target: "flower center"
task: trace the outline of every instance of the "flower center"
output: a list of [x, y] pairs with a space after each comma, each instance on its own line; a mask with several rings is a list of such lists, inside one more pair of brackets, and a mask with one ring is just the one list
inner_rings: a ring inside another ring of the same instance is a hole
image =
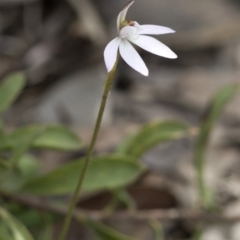
[[139, 37], [139, 33], [138, 33], [141, 29], [140, 25], [136, 22], [131, 20], [125, 20], [121, 23], [120, 28], [119, 36], [124, 39], [124, 38], [128, 38], [137, 39]]
[[135, 22], [131, 20], [124, 20], [120, 25], [120, 31], [123, 27], [130, 26], [134, 27], [135, 26]]

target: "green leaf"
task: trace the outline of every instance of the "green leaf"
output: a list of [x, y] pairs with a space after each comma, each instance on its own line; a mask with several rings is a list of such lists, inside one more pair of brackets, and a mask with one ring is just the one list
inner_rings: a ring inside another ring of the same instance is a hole
[[193, 235], [191, 238], [191, 240], [201, 240], [202, 238], [202, 234], [203, 236], [202, 231], [202, 230], [198, 228], [194, 230]]
[[150, 225], [153, 230], [155, 237], [154, 239], [157, 240], [164, 240], [164, 233], [162, 225], [158, 220], [150, 220], [149, 223]]
[[15, 145], [13, 149], [11, 158], [9, 160], [10, 164], [11, 164], [13, 168], [17, 163], [31, 147], [31, 146], [34, 142], [41, 134], [43, 132], [43, 128], [34, 128], [26, 134], [22, 135], [21, 140]]
[[17, 169], [12, 170], [12, 171], [0, 169], [0, 189], [4, 191], [10, 192], [14, 192], [18, 191], [21, 187], [22, 185], [25, 181], [24, 177], [21, 175]]
[[32, 178], [38, 174], [39, 167], [40, 163], [38, 159], [37, 160], [34, 156], [27, 154], [29, 155], [24, 155], [20, 160], [17, 167], [22, 176], [26, 179], [28, 179]]
[[82, 143], [80, 142], [79, 138], [73, 131], [69, 130], [69, 128], [59, 125], [54, 125], [56, 126], [47, 126], [44, 133], [34, 142], [33, 147], [38, 148], [49, 148], [58, 150], [62, 150], [69, 151], [78, 150], [82, 147]]
[[41, 231], [39, 235], [37, 236], [37, 240], [52, 240], [53, 238], [54, 229], [53, 226], [49, 225], [45, 225], [47, 226], [41, 227]]
[[122, 143], [117, 150], [117, 154], [118, 153], [129, 155], [135, 158], [138, 158], [147, 151], [151, 148], [155, 146], [160, 143], [172, 140], [178, 139], [182, 137], [187, 136], [188, 132], [188, 128], [185, 124], [178, 122], [174, 122], [168, 121], [166, 122], [152, 122], [145, 125], [135, 134], [131, 136]]
[[84, 220], [83, 223], [86, 224], [87, 227], [90, 228], [98, 240], [134, 240], [133, 238], [126, 236], [126, 235], [119, 232], [99, 222], [94, 221], [90, 220]]
[[1, 170], [5, 170], [4, 171], [9, 169], [10, 167], [10, 165], [8, 161], [4, 159], [0, 159], [0, 172], [1, 174]]
[[1, 113], [9, 108], [19, 95], [23, 89], [25, 84], [25, 77], [23, 73], [17, 73], [7, 76], [7, 78], [1, 83], [0, 88], [0, 113]]
[[[91, 191], [109, 189], [113, 189], [121, 187], [131, 183], [136, 179], [143, 170], [142, 166], [131, 158], [124, 156], [96, 156], [92, 158], [83, 184], [83, 191]], [[23, 186], [22, 191], [24, 192], [41, 195], [61, 195], [65, 194], [72, 193], [75, 188], [80, 174], [82, 170], [84, 158], [73, 162], [66, 164], [51, 172], [45, 175], [28, 182]]]
[[33, 238], [30, 233], [24, 225], [4, 209], [2, 208], [0, 208], [0, 216], [2, 220], [9, 229], [11, 232], [14, 240], [33, 240]]
[[10, 150], [15, 148], [20, 145], [24, 138], [28, 138], [33, 132], [39, 129], [43, 131], [32, 143], [31, 147], [34, 148], [53, 149], [58, 150], [69, 151], [78, 150], [83, 146], [77, 135], [66, 127], [58, 125], [52, 126], [44, 126], [46, 127], [35, 125], [27, 126], [20, 128], [5, 136], [1, 139], [0, 146], [0, 150]]
[[133, 197], [124, 189], [118, 189], [115, 194], [116, 194], [117, 199], [123, 204], [127, 207], [128, 210], [136, 210], [136, 203]]
[[15, 168], [12, 169], [11, 165], [4, 166], [0, 165], [0, 189], [9, 192], [14, 192], [18, 191], [25, 181], [37, 176], [39, 163], [33, 156], [27, 155], [23, 155], [16, 164]]
[[0, 118], [0, 138], [2, 138], [4, 134], [4, 126], [2, 121]]
[[4, 232], [3, 233], [0, 229], [0, 240], [13, 240], [12, 235], [11, 237], [10, 233], [6, 232], [8, 231]]
[[10, 231], [9, 233], [9, 230], [6, 225], [2, 222], [0, 220], [0, 240], [13, 240], [13, 236], [12, 238]]
[[[200, 131], [197, 140], [198, 138], [198, 147], [201, 147], [200, 146], [205, 148], [207, 146], [207, 142], [209, 138], [209, 135], [215, 123], [218, 119], [225, 107], [228, 102], [233, 99], [233, 98], [239, 90], [239, 86], [235, 84], [233, 85], [226, 86], [221, 89], [216, 94], [211, 100], [206, 112], [205, 112], [200, 129]], [[201, 153], [203, 149], [200, 149]]]
[[198, 178], [199, 191], [202, 205], [208, 208], [213, 203], [213, 199], [209, 197], [209, 191], [206, 187], [204, 181], [204, 172], [205, 158], [208, 144], [210, 135], [216, 121], [217, 121], [225, 107], [227, 103], [233, 99], [233, 98], [239, 90], [239, 85], [233, 84], [224, 87], [218, 91], [211, 101], [202, 121], [200, 128], [199, 134], [196, 141], [195, 152], [195, 159], [196, 167]]
[[[0, 150], [13, 150], [20, 147], [21, 146], [23, 142], [28, 142], [34, 136], [36, 132], [40, 131], [42, 135], [43, 133], [43, 127], [41, 126], [28, 126], [20, 128], [19, 128], [16, 130], [3, 136], [0, 142]], [[36, 139], [33, 140], [31, 146], [33, 143]]]
[[[12, 189], [14, 190], [18, 188], [20, 183], [22, 183], [22, 182], [24, 178], [23, 175], [17, 170], [23, 170], [23, 163], [22, 165], [18, 165], [20, 161], [20, 160], [24, 160], [23, 157], [30, 147], [33, 142], [39, 135], [42, 131], [42, 129], [38, 128], [40, 129], [35, 129], [22, 137], [22, 141], [17, 145], [15, 147], [12, 152], [12, 153], [11, 157], [10, 157], [7, 162], [8, 164], [4, 169], [4, 165], [1, 165], [0, 174], [0, 182], [1, 188], [3, 188], [7, 186], [7, 188]], [[10, 187], [12, 186], [13, 188]]]

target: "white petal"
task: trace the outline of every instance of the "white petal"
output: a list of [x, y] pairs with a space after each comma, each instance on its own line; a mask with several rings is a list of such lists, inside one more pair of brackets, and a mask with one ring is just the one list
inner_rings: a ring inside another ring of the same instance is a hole
[[118, 37], [109, 42], [104, 51], [104, 58], [108, 73], [109, 72], [112, 70], [112, 69], [115, 63], [116, 62], [118, 49], [121, 41], [121, 38]]
[[162, 43], [156, 39], [152, 37], [141, 35], [140, 35], [138, 39], [130, 38], [128, 39], [132, 42], [145, 50], [157, 55], [164, 57], [173, 59], [176, 58], [177, 58], [177, 56], [172, 50]]
[[134, 2], [133, 0], [131, 1], [127, 4], [126, 5], [123, 9], [119, 14], [117, 18], [117, 27], [118, 31], [120, 30], [120, 26], [121, 24], [125, 19], [127, 12], [129, 8]]
[[134, 26], [137, 30], [138, 32], [142, 29], [140, 24], [138, 22], [134, 21]]
[[148, 70], [145, 64], [140, 56], [130, 43], [126, 40], [122, 40], [120, 46], [119, 50], [122, 57], [128, 65], [145, 76], [148, 76]]
[[126, 26], [121, 29], [119, 34], [121, 38], [131, 37], [132, 36], [137, 34], [137, 29], [134, 27], [130, 26]]
[[139, 34], [143, 34], [158, 35], [163, 34], [174, 33], [175, 31], [167, 27], [156, 25], [140, 25], [141, 29], [139, 32]]

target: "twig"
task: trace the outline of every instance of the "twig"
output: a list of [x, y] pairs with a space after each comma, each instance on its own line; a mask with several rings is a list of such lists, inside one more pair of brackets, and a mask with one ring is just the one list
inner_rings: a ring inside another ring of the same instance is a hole
[[[93, 220], [104, 220], [108, 219], [117, 220], [133, 220], [144, 221], [149, 220], [170, 221], [181, 220], [199, 222], [228, 222], [228, 223], [240, 221], [240, 215], [236, 216], [232, 216], [222, 213], [224, 214], [211, 213], [198, 210], [190, 209], [171, 209], [163, 210], [159, 209], [151, 210], [143, 210], [129, 211], [125, 210], [117, 211], [110, 215], [101, 210], [97, 211], [75, 209], [73, 213], [73, 217], [77, 219], [85, 218]], [[63, 216], [66, 215], [68, 209], [65, 205], [61, 205], [47, 201], [41, 198], [11, 195], [11, 194], [1, 192], [0, 195], [6, 199], [17, 203], [23, 206], [30, 207], [42, 211]]]

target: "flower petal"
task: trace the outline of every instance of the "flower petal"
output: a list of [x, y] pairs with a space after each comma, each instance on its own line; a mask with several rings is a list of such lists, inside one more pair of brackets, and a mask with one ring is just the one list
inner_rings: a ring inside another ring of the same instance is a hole
[[128, 65], [145, 76], [148, 76], [148, 70], [145, 64], [140, 56], [130, 43], [126, 40], [123, 39], [121, 42], [119, 49], [122, 57]]
[[116, 62], [118, 49], [121, 41], [121, 38], [118, 37], [109, 42], [104, 51], [104, 58], [107, 70], [109, 72], [111, 71], [115, 63]]
[[134, 27], [130, 26], [126, 26], [121, 29], [119, 34], [121, 38], [131, 37], [132, 36], [137, 34], [138, 36], [137, 31], [138, 30]]
[[140, 35], [138, 39], [130, 38], [128, 38], [131, 42], [137, 45], [145, 50], [157, 55], [164, 57], [173, 59], [176, 58], [177, 58], [177, 56], [172, 50], [162, 43], [156, 39], [152, 37], [141, 35]]
[[125, 19], [127, 12], [129, 8], [134, 2], [134, 0], [131, 1], [127, 4], [126, 5], [123, 9], [119, 14], [117, 18], [117, 27], [118, 31], [120, 30], [120, 26], [121, 24]]
[[140, 25], [141, 29], [139, 32], [139, 34], [143, 34], [158, 35], [163, 34], [174, 33], [175, 31], [170, 28], [162, 26], [156, 25]]

